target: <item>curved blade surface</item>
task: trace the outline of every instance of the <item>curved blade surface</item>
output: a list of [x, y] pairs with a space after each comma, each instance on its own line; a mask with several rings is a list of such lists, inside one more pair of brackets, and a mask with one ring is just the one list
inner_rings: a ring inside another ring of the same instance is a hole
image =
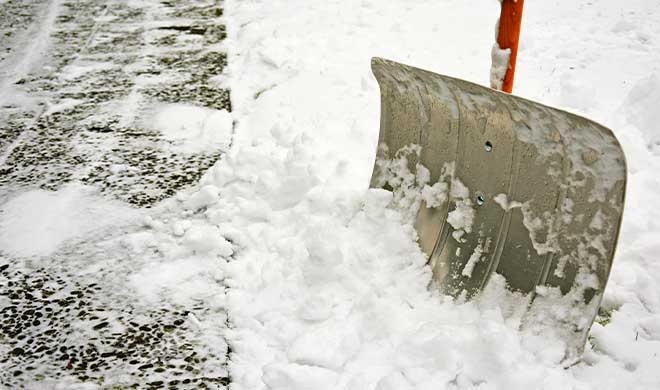
[[[370, 186], [398, 190], [417, 190], [422, 198], [415, 222], [421, 248], [429, 257], [435, 280], [442, 291], [455, 297], [471, 297], [482, 291], [494, 273], [504, 276], [510, 290], [530, 293], [534, 297], [529, 313], [538, 320], [559, 322], [562, 333], [580, 350], [595, 316], [609, 275], [622, 216], [626, 178], [625, 156], [613, 132], [601, 125], [576, 115], [471, 83], [379, 58], [373, 58], [372, 68], [381, 88], [381, 124], [377, 159]], [[543, 313], [551, 305], [578, 307], [577, 314], [549, 316]]]

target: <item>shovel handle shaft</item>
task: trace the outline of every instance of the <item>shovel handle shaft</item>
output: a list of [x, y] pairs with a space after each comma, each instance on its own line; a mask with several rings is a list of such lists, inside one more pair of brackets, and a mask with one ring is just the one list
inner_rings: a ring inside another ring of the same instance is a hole
[[499, 25], [497, 41], [500, 49], [511, 49], [508, 69], [507, 70], [502, 85], [502, 91], [509, 93], [512, 92], [519, 39], [524, 0], [501, 0], [501, 12], [499, 21]]

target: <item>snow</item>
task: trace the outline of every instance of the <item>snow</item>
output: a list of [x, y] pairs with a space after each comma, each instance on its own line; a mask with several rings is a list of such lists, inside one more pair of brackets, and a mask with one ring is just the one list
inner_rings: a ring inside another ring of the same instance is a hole
[[504, 211], [509, 210], [510, 208], [508, 199], [507, 194], [503, 193], [496, 195], [493, 199]]
[[148, 120], [147, 125], [163, 134], [164, 139], [171, 141], [174, 149], [189, 153], [193, 153], [208, 150], [222, 150], [227, 148], [231, 142], [232, 128], [232, 117], [228, 111], [182, 104], [169, 104], [154, 109], [153, 117]]
[[481, 245], [478, 245], [474, 250], [468, 261], [463, 269], [461, 273], [462, 275], [467, 277], [471, 277], [473, 271], [475, 266], [481, 259], [483, 252]]
[[[490, 87], [502, 91], [502, 86], [506, 73], [509, 68], [509, 64], [511, 53], [511, 48], [503, 49], [500, 47], [498, 42], [499, 34], [500, 19], [498, 18], [495, 24], [494, 32], [495, 31], [494, 43], [491, 49]], [[503, 1], [499, 0], [500, 4]]]
[[82, 236], [92, 231], [134, 221], [139, 218], [141, 212], [118, 201], [107, 199], [98, 194], [93, 188], [72, 184], [54, 192], [42, 190], [34, 190], [18, 193], [6, 201], [0, 208], [0, 248], [9, 255], [24, 256], [47, 256], [55, 251], [68, 240]]
[[46, 116], [50, 115], [70, 109], [84, 102], [83, 100], [75, 99], [64, 99], [57, 104], [48, 104], [48, 109], [42, 113]]
[[[407, 192], [399, 194], [368, 188], [378, 136], [379, 90], [369, 70], [370, 56], [381, 56], [484, 84], [489, 82], [488, 54], [492, 44], [491, 24], [499, 8], [495, 1], [407, 1], [226, 0], [225, 19], [228, 25], [229, 68], [218, 80], [231, 86], [233, 113], [180, 104], [155, 107], [149, 123], [176, 147], [192, 151], [231, 148], [194, 188], [161, 205], [160, 214], [141, 220], [150, 230], [129, 234], [121, 242], [139, 261], [129, 283], [137, 298], [155, 302], [165, 296], [186, 307], [196, 302], [228, 311], [230, 328], [224, 333], [230, 345], [231, 389], [541, 389], [651, 389], [660, 387], [660, 260], [660, 211], [657, 207], [660, 188], [656, 99], [660, 54], [660, 7], [645, 0], [527, 4], [517, 68], [516, 93], [550, 105], [577, 110], [613, 128], [627, 153], [630, 170], [625, 219], [610, 281], [602, 302], [602, 316], [592, 329], [583, 360], [567, 368], [563, 336], [541, 337], [538, 327], [557, 319], [579, 320], [582, 312], [580, 291], [563, 297], [556, 289], [539, 289], [537, 302], [545, 304], [524, 315], [527, 299], [505, 289], [505, 280], [495, 275], [480, 298], [463, 304], [437, 293], [409, 214], [423, 199], [431, 208], [447, 200], [446, 186], [428, 184], [428, 174], [411, 175], [406, 154], [387, 167], [393, 180], [404, 181]], [[1, 206], [0, 248], [24, 256], [50, 254], [69, 238], [142, 217], [141, 213], [79, 187], [67, 187], [55, 193], [37, 190], [17, 195]], [[456, 229], [472, 229], [473, 209], [469, 190], [455, 177], [450, 197], [463, 200], [448, 220]], [[218, 331], [225, 324], [215, 317], [199, 318], [191, 312], [187, 319], [201, 329]], [[483, 253], [478, 245], [462, 273], [469, 276]], [[494, 199], [503, 209], [526, 206], [501, 194]], [[525, 224], [543, 223], [525, 213]], [[582, 287], [594, 283], [585, 275]], [[150, 256], [154, 251], [163, 255], [155, 261]]]
[[473, 223], [474, 223], [475, 213], [470, 195], [469, 189], [461, 182], [459, 178], [453, 178], [450, 194], [456, 203], [456, 208], [447, 214], [447, 221], [455, 230], [452, 234], [457, 241], [460, 241], [463, 234], [471, 232]]
[[207, 207], [216, 203], [219, 201], [219, 194], [220, 190], [218, 187], [211, 185], [207, 185], [201, 188], [187, 199], [185, 203], [186, 208], [193, 210], [197, 210], [204, 207]]
[[[207, 296], [207, 288], [204, 283], [200, 283], [200, 275], [205, 275], [216, 268], [217, 260], [211, 258], [183, 257], [167, 263], [149, 263], [129, 278], [129, 286], [133, 288], [139, 298], [152, 302], [158, 302], [162, 297], [164, 293], [175, 298], [174, 302], [185, 307], [190, 307], [195, 303], [194, 296]], [[222, 274], [216, 276], [219, 280]], [[219, 299], [219, 296], [211, 299]]]
[[447, 199], [448, 185], [444, 182], [437, 182], [431, 186], [425, 185], [422, 189], [421, 193], [421, 197], [425, 202], [427, 207], [431, 208], [438, 207], [445, 203]]
[[[431, 277], [409, 219], [396, 210], [401, 206], [415, 206], [416, 199], [379, 190], [367, 190], [377, 140], [379, 93], [368, 67], [370, 56], [381, 56], [484, 84], [489, 82], [488, 53], [493, 41], [489, 27], [499, 8], [496, 2], [471, 3], [452, 1], [381, 3], [366, 0], [349, 4], [317, 1], [227, 2], [229, 69], [226, 80], [231, 84], [236, 132], [232, 149], [208, 174], [201, 184], [220, 187], [220, 202], [205, 211], [221, 229], [228, 225], [240, 232], [240, 248], [227, 268], [228, 302], [232, 328], [227, 336], [232, 347], [230, 367], [234, 389], [299, 388], [391, 389], [420, 388], [485, 389], [516, 388], [651, 388], [660, 384], [660, 377], [651, 368], [658, 364], [656, 341], [649, 337], [630, 338], [640, 320], [655, 324], [660, 308], [639, 303], [650, 298], [657, 301], [660, 276], [656, 265], [646, 274], [639, 273], [655, 256], [638, 248], [648, 248], [660, 232], [647, 208], [634, 201], [643, 189], [658, 185], [657, 163], [637, 131], [622, 133], [636, 125], [621, 120], [623, 64], [635, 61], [631, 75], [657, 67], [650, 59], [652, 40], [644, 42], [644, 54], [627, 50], [623, 39], [612, 40], [607, 31], [623, 11], [619, 2], [609, 1], [592, 24], [578, 10], [596, 15], [598, 6], [583, 3], [527, 5], [517, 76], [519, 94], [553, 105], [581, 110], [616, 129], [638, 174], [632, 174], [628, 206], [640, 211], [629, 219], [642, 219], [624, 226], [621, 247], [603, 303], [616, 313], [640, 312], [639, 317], [616, 314], [608, 325], [594, 327], [594, 336], [606, 328], [616, 348], [606, 349], [599, 336], [591, 339], [583, 362], [565, 370], [562, 337], [539, 337], [532, 325], [519, 332], [520, 323], [539, 324], [551, 318], [535, 311], [526, 319], [514, 309], [526, 306], [503, 292], [503, 281], [491, 281], [490, 292], [477, 301], [458, 305], [427, 288]], [[544, 302], [557, 308], [549, 317], [571, 319], [581, 314], [576, 297], [545, 290]], [[404, 155], [387, 170], [410, 189], [424, 189], [424, 176], [409, 176]], [[633, 366], [625, 364], [624, 341], [643, 344], [636, 367], [641, 376], [629, 375]], [[625, 11], [649, 15], [649, 4], [639, 1], [626, 5]], [[594, 87], [610, 76], [603, 98], [595, 99]], [[455, 221], [468, 227], [467, 209]], [[635, 246], [639, 232], [650, 238], [641, 246]], [[500, 199], [503, 208], [524, 206]], [[427, 185], [425, 197], [442, 192]], [[654, 24], [646, 21], [640, 29], [655, 30]], [[649, 190], [641, 196], [657, 199]], [[468, 194], [454, 194], [471, 201]], [[562, 310], [568, 304], [575, 312]]]
[[85, 62], [80, 60], [75, 63], [65, 66], [62, 70], [60, 77], [65, 80], [73, 80], [77, 79], [86, 74], [93, 72], [112, 69], [115, 65], [110, 63], [104, 62]]
[[660, 98], [660, 79], [657, 74], [653, 73], [648, 77], [637, 81], [629, 93], [625, 101], [625, 111], [628, 122], [637, 128], [641, 133], [648, 146], [657, 152], [660, 151], [660, 110], [657, 109]]
[[217, 227], [210, 226], [193, 226], [186, 231], [183, 237], [183, 243], [195, 253], [214, 253], [226, 257], [230, 256], [233, 252], [231, 245], [221, 234]]
[[509, 62], [511, 54], [511, 49], [501, 49], [496, 42], [491, 49], [491, 58], [490, 87], [501, 91], [506, 73], [509, 68]]

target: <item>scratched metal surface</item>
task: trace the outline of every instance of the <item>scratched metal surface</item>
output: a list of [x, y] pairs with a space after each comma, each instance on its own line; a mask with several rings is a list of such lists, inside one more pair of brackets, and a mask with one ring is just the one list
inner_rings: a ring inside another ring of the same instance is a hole
[[[410, 173], [416, 173], [420, 164], [430, 171], [430, 182], [418, 184], [420, 188], [444, 181], [448, 200], [431, 208], [422, 200], [415, 222], [421, 248], [428, 256], [435, 280], [444, 294], [471, 297], [482, 291], [493, 273], [504, 275], [509, 289], [535, 295], [540, 287], [556, 287], [583, 307], [580, 317], [568, 319], [561, 325], [580, 350], [596, 314], [610, 271], [622, 216], [626, 179], [625, 155], [611, 130], [585, 118], [474, 84], [379, 58], [373, 58], [372, 68], [381, 88], [381, 124], [378, 156], [370, 186], [396, 190], [397, 180], [390, 180], [382, 162], [405, 157]], [[447, 220], [458, 207], [474, 217], [470, 226], [457, 229]], [[468, 197], [457, 194], [453, 189], [461, 183], [470, 190]], [[420, 145], [419, 153], [401, 153], [409, 145]]]

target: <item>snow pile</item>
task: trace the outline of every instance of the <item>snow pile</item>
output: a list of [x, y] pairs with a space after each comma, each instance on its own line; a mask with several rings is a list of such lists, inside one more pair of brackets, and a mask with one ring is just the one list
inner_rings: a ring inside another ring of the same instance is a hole
[[[228, 337], [233, 351], [230, 364], [234, 387], [250, 389], [396, 389], [454, 385], [458, 388], [471, 388], [487, 382], [493, 388], [528, 388], [545, 380], [548, 388], [559, 388], [571, 382], [570, 374], [554, 367], [563, 357], [564, 346], [545, 342], [540, 348], [526, 348], [517, 328], [521, 320], [504, 305], [509, 299], [492, 298], [483, 310], [477, 302], [458, 306], [427, 288], [432, 277], [424, 256], [414, 241], [415, 233], [406, 216], [386, 206], [394, 201], [393, 194], [383, 190], [362, 190], [349, 194], [336, 194], [324, 187], [314, 167], [319, 163], [302, 137], [288, 144], [279, 139], [271, 139], [231, 150], [203, 179], [202, 184], [212, 183], [220, 188], [220, 200], [202, 212], [209, 224], [216, 226], [237, 247], [235, 258], [226, 264], [227, 303], [232, 327]], [[291, 201], [290, 190], [273, 177], [295, 185], [299, 197]], [[500, 286], [492, 294], [503, 294]]]
[[[660, 275], [653, 251], [660, 233], [657, 215], [635, 201], [657, 199], [647, 188], [660, 189], [657, 160], [650, 156], [643, 141], [619, 133], [632, 161], [628, 213], [635, 222], [624, 225], [621, 247], [604, 301], [603, 325], [596, 324], [583, 362], [566, 371], [560, 364], [565, 348], [558, 340], [537, 337], [533, 331], [520, 333], [520, 300], [503, 291], [503, 281], [495, 279], [480, 301], [456, 306], [426, 287], [431, 277], [408, 219], [390, 206], [398, 200], [384, 190], [367, 190], [377, 143], [379, 92], [369, 70], [370, 56], [381, 56], [484, 84], [489, 74], [487, 54], [492, 44], [490, 26], [499, 6], [496, 2], [473, 3], [451, 1], [395, 2], [360, 1], [345, 3], [294, 0], [278, 1], [226, 2], [229, 25], [229, 79], [237, 124], [233, 149], [206, 175], [201, 185], [218, 187], [220, 196], [198, 212], [233, 245], [235, 259], [226, 264], [227, 305], [233, 330], [228, 335], [233, 351], [230, 365], [234, 389], [394, 389], [417, 388], [483, 389], [564, 388], [582, 389], [651, 388], [660, 385], [657, 326], [660, 313], [657, 285]], [[596, 36], [602, 48], [612, 44], [608, 37], [583, 30], [607, 28], [608, 24], [586, 25], [573, 3], [529, 6], [525, 15], [527, 43], [522, 43], [518, 78], [530, 97], [552, 104], [577, 104], [588, 89], [588, 77], [620, 72], [617, 64], [603, 69], [603, 52], [578, 37]], [[621, 97], [606, 94], [602, 104], [591, 106], [597, 119], [612, 123]], [[549, 304], [557, 303], [550, 316], [572, 316], [551, 290], [544, 292]], [[537, 58], [553, 58], [554, 69], [534, 63]], [[616, 58], [620, 65], [631, 61], [629, 51]], [[571, 73], [577, 60], [583, 72], [577, 77]], [[426, 190], [428, 201], [444, 189]], [[455, 221], [470, 226], [467, 212]], [[619, 3], [610, 0], [602, 7], [615, 10]], [[597, 70], [589, 70], [590, 58], [599, 60]], [[556, 28], [544, 28], [545, 20], [551, 20]], [[566, 50], [553, 56], [543, 50]], [[647, 7], [641, 1], [629, 6]], [[558, 38], [567, 45], [554, 45]]]

